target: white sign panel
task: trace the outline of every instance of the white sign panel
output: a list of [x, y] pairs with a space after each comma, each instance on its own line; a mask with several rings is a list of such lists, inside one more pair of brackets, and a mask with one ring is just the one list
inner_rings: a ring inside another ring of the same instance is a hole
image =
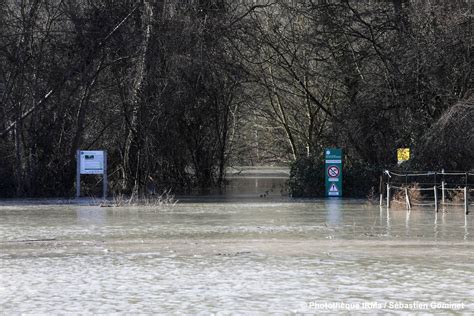
[[104, 151], [80, 151], [80, 174], [104, 174]]

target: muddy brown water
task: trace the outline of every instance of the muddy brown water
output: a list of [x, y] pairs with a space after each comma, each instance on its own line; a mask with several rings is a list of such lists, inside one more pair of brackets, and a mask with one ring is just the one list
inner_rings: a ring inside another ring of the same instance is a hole
[[410, 211], [390, 210], [369, 204], [361, 200], [306, 200], [296, 201], [275, 197], [271, 200], [257, 199], [250, 201], [184, 201], [172, 207], [105, 208], [83, 205], [42, 205], [3, 203], [0, 207], [0, 313], [7, 315], [27, 313], [181, 313], [185, 314], [234, 313], [242, 314], [343, 313], [356, 309], [360, 313], [402, 314], [407, 312], [465, 314], [474, 313], [474, 260], [473, 215], [464, 215], [462, 209], [452, 209], [437, 214], [428, 208]]

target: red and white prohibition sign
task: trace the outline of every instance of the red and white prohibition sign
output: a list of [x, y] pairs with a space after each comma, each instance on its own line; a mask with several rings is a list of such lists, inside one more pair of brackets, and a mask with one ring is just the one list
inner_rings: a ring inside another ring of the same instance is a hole
[[339, 176], [340, 172], [339, 168], [336, 166], [332, 165], [327, 168], [327, 173], [330, 178], [335, 178]]

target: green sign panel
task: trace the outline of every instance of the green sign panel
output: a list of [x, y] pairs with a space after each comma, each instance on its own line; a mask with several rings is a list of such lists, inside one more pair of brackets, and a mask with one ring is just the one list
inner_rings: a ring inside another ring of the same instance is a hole
[[326, 196], [333, 197], [342, 197], [342, 150], [337, 148], [327, 148], [325, 151], [325, 186]]

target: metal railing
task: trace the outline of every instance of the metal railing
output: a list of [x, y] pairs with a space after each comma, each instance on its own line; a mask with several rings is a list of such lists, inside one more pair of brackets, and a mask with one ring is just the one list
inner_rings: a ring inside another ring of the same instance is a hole
[[[435, 211], [438, 212], [439, 206], [463, 206], [466, 215], [469, 213], [470, 197], [471, 192], [474, 192], [473, 188], [474, 184], [469, 181], [474, 179], [474, 172], [461, 172], [457, 171], [451, 172], [446, 172], [443, 170], [439, 172], [430, 171], [401, 173], [385, 170], [380, 179], [380, 205], [383, 206], [383, 189], [385, 184], [386, 188], [386, 204], [389, 209], [391, 202], [405, 205], [408, 211], [414, 206], [434, 206]], [[412, 200], [409, 192], [418, 191], [425, 195], [433, 192], [431, 199], [418, 202]], [[395, 200], [391, 200], [391, 190], [403, 191], [405, 201]], [[462, 194], [462, 199], [463, 203], [456, 203], [447, 199], [446, 196], [451, 195], [450, 192], [457, 192], [458, 196]], [[441, 190], [441, 199], [437, 194]], [[387, 179], [383, 181], [384, 176]]]

